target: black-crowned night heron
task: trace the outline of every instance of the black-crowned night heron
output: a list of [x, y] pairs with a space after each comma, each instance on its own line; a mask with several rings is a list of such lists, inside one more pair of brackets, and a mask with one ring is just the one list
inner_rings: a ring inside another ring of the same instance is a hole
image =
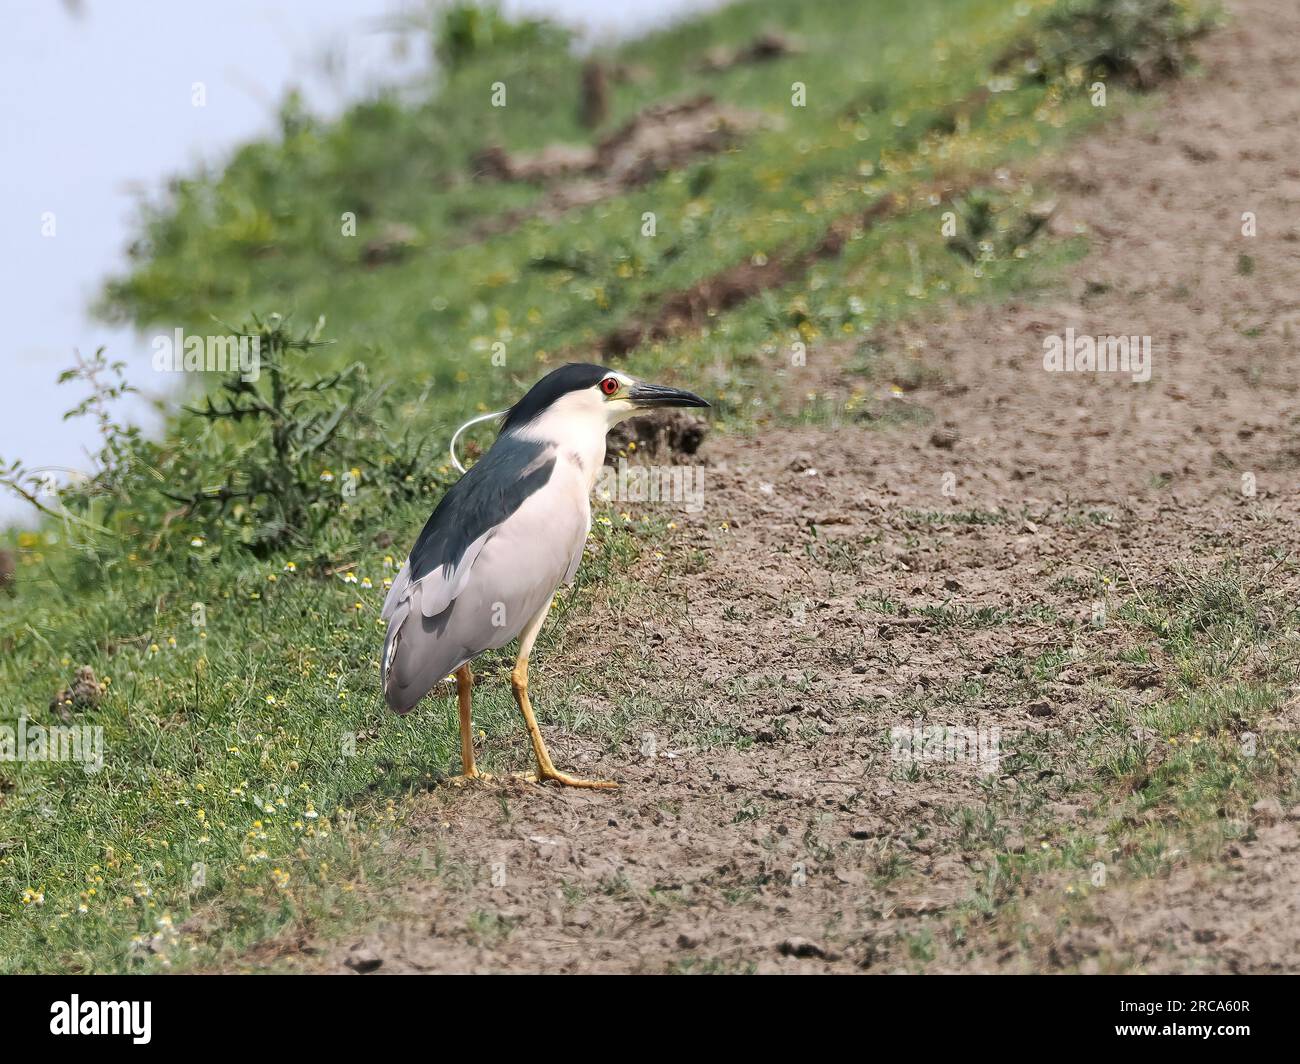
[[537, 764], [537, 778], [577, 787], [614, 787], [612, 782], [577, 779], [557, 770], [550, 759], [528, 697], [528, 658], [560, 583], [573, 581], [590, 527], [590, 495], [604, 461], [606, 434], [618, 421], [657, 407], [706, 407], [710, 404], [688, 391], [643, 383], [619, 372], [589, 364], [569, 364], [547, 374], [506, 412], [494, 445], [444, 496], [424, 527], [388, 594], [381, 616], [389, 623], [381, 660], [381, 680], [387, 704], [397, 713], [408, 713], [442, 678], [456, 674], [463, 772], [466, 778], [481, 778], [475, 763], [471, 725], [471, 661], [486, 650], [499, 648], [519, 637], [518, 655], [511, 675], [512, 689], [529, 734]]

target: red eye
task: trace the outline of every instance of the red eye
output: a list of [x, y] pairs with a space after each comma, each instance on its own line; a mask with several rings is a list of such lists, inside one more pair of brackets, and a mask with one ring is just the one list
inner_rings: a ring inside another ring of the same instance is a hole
[[611, 376], [603, 379], [600, 383], [600, 390], [607, 396], [612, 396], [619, 390], [619, 381], [615, 378]]

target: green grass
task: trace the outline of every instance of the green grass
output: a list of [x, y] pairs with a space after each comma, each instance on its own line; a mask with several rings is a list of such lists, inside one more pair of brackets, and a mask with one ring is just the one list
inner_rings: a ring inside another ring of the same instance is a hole
[[[590, 138], [575, 124], [578, 62], [558, 48], [488, 58], [455, 71], [428, 105], [407, 109], [390, 100], [362, 107], [327, 127], [301, 117], [288, 121], [280, 144], [255, 144], [238, 153], [223, 172], [189, 180], [145, 219], [149, 257], [107, 289], [104, 311], [145, 323], [207, 332], [212, 314], [228, 321], [277, 310], [308, 320], [327, 312], [338, 358], [364, 357], [373, 375], [398, 377], [413, 423], [442, 431], [471, 412], [498, 408], [562, 352], [580, 353], [637, 307], [754, 255], [813, 245], [833, 218], [864, 209], [880, 196], [925, 185], [941, 174], [958, 180], [1037, 153], [1100, 112], [1084, 99], [1031, 83], [998, 94], [972, 116], [969, 132], [947, 132], [943, 115], [987, 80], [990, 61], [1029, 23], [1004, 4], [983, 0], [918, 4], [879, 0], [849, 18], [841, 5], [823, 1], [806, 4], [751, 3], [626, 48], [619, 58], [655, 72], [645, 83], [618, 86], [612, 123], [656, 99], [707, 91], [780, 127], [754, 136], [740, 150], [707, 159], [620, 198], [470, 246], [448, 246], [467, 223], [506, 210], [537, 190], [470, 179], [468, 158], [486, 140], [497, 139], [516, 149]], [[764, 392], [766, 355], [797, 341], [867, 333], [878, 322], [947, 293], [973, 294], [1025, 282], [1033, 265], [1011, 256], [971, 267], [944, 247], [937, 205], [924, 207], [850, 243], [845, 255], [816, 267], [809, 281], [769, 295], [719, 322], [708, 336], [636, 352], [631, 368], [694, 380], [704, 376], [726, 420], [748, 420]], [[769, 21], [785, 28], [806, 47], [806, 54], [718, 75], [694, 72], [695, 61], [715, 42], [740, 42]], [[374, 269], [361, 264], [363, 246], [394, 221], [420, 234], [406, 259]], [[512, 89], [506, 108], [489, 107], [487, 84], [500, 80]], [[350, 209], [360, 218], [357, 237], [341, 236], [340, 215]], [[807, 107], [791, 107], [790, 86], [798, 80], [810, 88]], [[641, 212], [657, 214], [658, 236], [640, 237]], [[490, 361], [495, 342], [505, 344], [506, 366]]]
[[[1073, 82], [1003, 75], [996, 93], [955, 122], [952, 108], [988, 82], [998, 60], [1052, 4], [979, 0], [877, 0], [847, 11], [841, 2], [751, 0], [621, 48], [615, 58], [647, 73], [615, 88], [611, 126], [654, 100], [704, 91], [766, 117], [770, 126], [730, 152], [700, 161], [619, 198], [466, 245], [462, 235], [480, 221], [536, 200], [539, 190], [474, 180], [468, 159], [491, 140], [516, 150], [590, 138], [576, 123], [580, 62], [551, 34], [525, 51], [494, 51], [458, 65], [412, 103], [385, 96], [326, 124], [287, 101], [278, 137], [241, 147], [222, 167], [177, 180], [166, 198], [142, 210], [137, 258], [100, 300], [102, 313], [166, 333], [282, 311], [308, 323], [324, 313], [334, 345], [311, 354], [319, 373], [359, 360], [388, 391], [392, 418], [413, 435], [443, 441], [466, 415], [501, 407], [556, 361], [579, 354], [635, 311], [738, 261], [813, 246], [833, 221], [893, 195], [899, 210], [799, 278], [713, 319], [703, 333], [642, 346], [625, 361], [632, 373], [685, 382], [716, 400], [719, 431], [741, 431], [777, 415], [791, 345], [867, 338], [880, 324], [948, 299], [992, 299], [1035, 284], [1082, 249], [1079, 241], [998, 242], [974, 263], [952, 251], [941, 231], [942, 203], [912, 198], [941, 181], [980, 187], [999, 166], [1012, 170], [1103, 117]], [[0, 764], [0, 969], [124, 971], [218, 965], [294, 928], [340, 928], [376, 912], [378, 883], [410, 870], [384, 841], [401, 828], [419, 795], [458, 764], [454, 714], [445, 695], [400, 720], [385, 711], [375, 684], [383, 581], [452, 475], [435, 452], [413, 474], [414, 498], [368, 473], [355, 502], [336, 508], [309, 542], [253, 553], [226, 525], [246, 519], [235, 505], [219, 520], [177, 511], [157, 494], [130, 498], [107, 532], [50, 520], [37, 532], [7, 535], [20, 559], [15, 598], [0, 602], [0, 681], [9, 715], [48, 721], [47, 702], [81, 664], [109, 683], [103, 701], [76, 719], [104, 729], [107, 763], [93, 775], [70, 763]], [[615, 620], [639, 608], [637, 574], [654, 565], [698, 571], [709, 551], [680, 543], [661, 522], [604, 511], [576, 588], [563, 594], [537, 652], [534, 693], [545, 726], [560, 724], [623, 752], [647, 725], [702, 746], [749, 742], [727, 719], [725, 691], [694, 691], [667, 715], [618, 681], [656, 667], [626, 650], [581, 675], [547, 666], [570, 651], [569, 621], [599, 605]], [[485, 767], [521, 767], [525, 751], [499, 654], [479, 663], [475, 723], [485, 734]], [[798, 39], [803, 54], [718, 75], [695, 69], [708, 47], [743, 43], [770, 24]], [[865, 347], [861, 395], [810, 399], [800, 418], [861, 417], [872, 387], [904, 373]], [[173, 419], [161, 449], [219, 477], [194, 416]], [[416, 233], [398, 262], [367, 267], [363, 247], [396, 222]], [[1039, 191], [1018, 182], [1000, 191], [999, 214], [1011, 228]], [[470, 930], [487, 942], [510, 930], [484, 913]], [[491, 82], [508, 84], [508, 107], [489, 107]], [[658, 236], [638, 235], [644, 210], [657, 213]], [[807, 84], [807, 107], [791, 107], [792, 82]], [[594, 696], [612, 708], [599, 719], [584, 707]], [[92, 499], [81, 515], [96, 525], [104, 507]], [[342, 235], [343, 213], [356, 214], [357, 236]], [[495, 342], [505, 344], [505, 366], [490, 359]]]

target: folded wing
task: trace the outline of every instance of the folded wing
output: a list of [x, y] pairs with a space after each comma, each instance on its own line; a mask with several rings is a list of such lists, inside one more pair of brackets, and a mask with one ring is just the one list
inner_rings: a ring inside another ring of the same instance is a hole
[[[547, 598], [556, 581], [546, 573], [533, 571], [547, 568], [549, 554], [558, 548], [565, 551], [566, 568], [572, 546], [563, 529], [550, 529], [536, 494], [551, 481], [556, 465], [554, 446], [504, 435], [446, 494], [429, 519], [391, 587], [380, 616], [389, 622], [381, 663], [381, 682], [390, 708], [406, 713], [443, 677], [483, 650], [502, 645], [516, 635], [528, 618], [518, 619], [540, 593], [535, 582], [550, 579]], [[494, 550], [493, 540], [505, 536]], [[485, 568], [474, 579], [477, 565]]]

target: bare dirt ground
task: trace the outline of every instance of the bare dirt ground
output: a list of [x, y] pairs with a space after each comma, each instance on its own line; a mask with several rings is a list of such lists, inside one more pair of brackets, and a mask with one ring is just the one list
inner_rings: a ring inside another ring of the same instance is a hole
[[[533, 693], [558, 764], [623, 782], [619, 792], [556, 791], [520, 784], [437, 790], [408, 844], [438, 854], [442, 874], [393, 886], [408, 917], [321, 948], [306, 965], [327, 970], [552, 972], [997, 970], [1296, 970], [1300, 953], [1300, 823], [1282, 813], [1211, 863], [1188, 861], [1162, 878], [1119, 880], [1088, 898], [1087, 918], [1060, 922], [1065, 903], [1057, 882], [1023, 900], [1030, 933], [976, 932], [967, 946], [915, 946], [930, 919], [971, 898], [985, 870], [963, 844], [961, 809], [981, 807], [990, 789], [1014, 795], [1022, 779], [949, 763], [912, 777], [890, 761], [887, 733], [920, 713], [930, 722], [998, 728], [1062, 754], [1051, 770], [1069, 777], [1069, 751], [1115, 691], [1136, 704], [1162, 695], [1161, 665], [1125, 663], [1120, 642], [1090, 625], [1098, 572], [1123, 572], [1132, 588], [1157, 589], [1230, 556], [1265, 567], [1273, 548], [1292, 548], [1300, 450], [1295, 434], [1300, 308], [1300, 10], [1289, 0], [1239, 0], [1232, 24], [1203, 43], [1204, 76], [1172, 87], [1159, 105], [1115, 121], [1045, 166], [1038, 179], [1061, 196], [1056, 227], [1086, 226], [1094, 247], [1054, 294], [1033, 302], [963, 309], [874, 338], [874, 345], [921, 367], [920, 386], [897, 398], [878, 376], [857, 420], [706, 442], [706, 512], [681, 521], [707, 563], [682, 579], [689, 608], [590, 630], [593, 642], [614, 640], [647, 660], [647, 692], [747, 735], [753, 744], [676, 751], [665, 737], [654, 759], [632, 746], [611, 755], [546, 720], [546, 673], [575, 663], [540, 659]], [[1076, 332], [1152, 336], [1153, 379], [1044, 372], [1042, 336]], [[827, 344], [789, 377], [792, 395], [850, 393], [855, 350]], [[1048, 784], [998, 836], [1004, 846], [1034, 846], [1034, 818], [1086, 822], [1090, 807]], [[883, 430], [869, 416], [893, 410], [917, 415]], [[1070, 651], [1060, 668], [1037, 670], [1037, 662], [1061, 648]], [[1242, 237], [1245, 211], [1256, 213], [1258, 235]], [[1254, 474], [1256, 495], [1242, 494], [1242, 473]]]

